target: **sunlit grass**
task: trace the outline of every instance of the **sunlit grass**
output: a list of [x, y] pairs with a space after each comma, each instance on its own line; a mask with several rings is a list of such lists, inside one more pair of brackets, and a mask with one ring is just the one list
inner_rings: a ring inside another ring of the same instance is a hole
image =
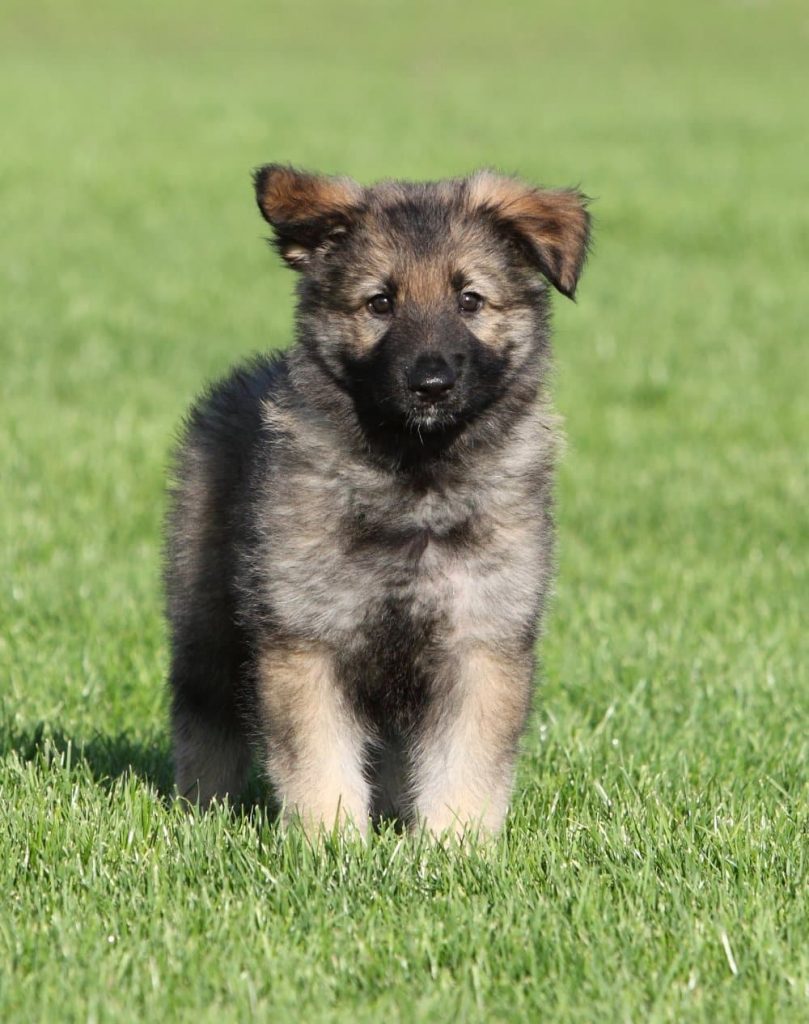
[[[799, 3], [466, 5], [413, 3], [37, 4], [8, 3], [0, 27], [0, 354], [0, 1020], [326, 1020], [803, 1021], [809, 1018], [809, 710], [806, 627], [809, 598], [809, 358], [804, 299], [809, 258], [805, 123], [807, 17]], [[385, 831], [366, 846], [334, 837], [314, 850], [297, 834], [281, 835], [255, 782], [245, 808], [193, 818], [172, 807], [163, 686], [167, 655], [159, 583], [164, 464], [182, 410], [203, 381], [246, 353], [289, 342], [293, 278], [269, 254], [250, 190], [249, 169], [271, 158], [372, 178], [442, 176], [489, 163], [553, 185], [579, 183], [594, 199], [596, 246], [575, 304], [556, 303], [557, 400], [569, 437], [559, 482], [560, 573], [543, 646], [540, 686], [506, 833], [493, 844], [443, 848]]]

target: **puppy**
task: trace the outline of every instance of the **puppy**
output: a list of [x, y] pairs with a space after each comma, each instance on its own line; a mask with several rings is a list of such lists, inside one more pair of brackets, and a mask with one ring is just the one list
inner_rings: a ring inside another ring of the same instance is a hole
[[549, 361], [549, 285], [573, 298], [588, 246], [589, 220], [584, 197], [576, 190], [544, 190], [485, 170], [467, 178], [420, 184], [392, 181], [365, 188], [353, 181], [268, 164], [255, 174], [256, 199], [283, 259], [299, 274], [296, 340], [286, 353], [256, 358], [210, 388], [192, 407], [176, 454], [167, 531], [166, 581], [170, 630], [173, 743], [178, 794], [201, 805], [241, 790], [254, 751], [285, 809], [311, 832], [350, 822], [362, 832], [381, 815], [430, 831], [496, 830], [502, 825], [511, 793], [518, 742], [530, 707], [539, 622], [551, 574], [553, 538], [551, 507], [555, 435], [545, 393]]

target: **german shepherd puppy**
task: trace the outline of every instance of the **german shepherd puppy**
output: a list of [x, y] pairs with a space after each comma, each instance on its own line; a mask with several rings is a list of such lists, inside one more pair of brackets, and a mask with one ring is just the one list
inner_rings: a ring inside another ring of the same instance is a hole
[[299, 273], [296, 343], [282, 355], [259, 357], [212, 387], [193, 405], [177, 452], [169, 516], [166, 577], [172, 656], [170, 676], [176, 784], [180, 795], [201, 805], [241, 790], [254, 749], [286, 812], [312, 831], [350, 821], [363, 832], [381, 814], [433, 832], [499, 829], [508, 808], [517, 748], [531, 702], [535, 643], [552, 567], [551, 498], [555, 433], [544, 395], [549, 361], [548, 283], [572, 298], [586, 254], [590, 224], [583, 195], [574, 190], [543, 190], [491, 172], [428, 184], [388, 182], [365, 188], [353, 181], [268, 164], [255, 173], [256, 198], [283, 259]]

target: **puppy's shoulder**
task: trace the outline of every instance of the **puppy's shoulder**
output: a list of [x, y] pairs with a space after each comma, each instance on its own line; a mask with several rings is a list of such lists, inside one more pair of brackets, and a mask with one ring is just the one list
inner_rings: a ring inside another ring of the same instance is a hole
[[228, 374], [209, 385], [192, 405], [185, 423], [185, 434], [188, 439], [228, 445], [254, 437], [261, 427], [265, 403], [276, 399], [289, 389], [287, 360], [284, 354], [269, 354], [258, 356], [233, 368]]

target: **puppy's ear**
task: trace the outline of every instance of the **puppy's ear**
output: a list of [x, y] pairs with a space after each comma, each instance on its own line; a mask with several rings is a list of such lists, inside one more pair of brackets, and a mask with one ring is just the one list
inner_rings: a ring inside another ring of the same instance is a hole
[[322, 176], [300, 171], [288, 166], [268, 164], [253, 172], [257, 203], [262, 214], [274, 229], [277, 248], [288, 264], [295, 269], [304, 270], [309, 266], [315, 253], [326, 250], [336, 237], [347, 230], [360, 211], [364, 193], [362, 187], [350, 178]]
[[535, 188], [516, 179], [483, 170], [468, 180], [469, 199], [473, 209], [486, 211], [497, 221], [498, 225], [516, 240], [536, 268], [564, 295], [573, 298], [587, 252], [590, 234], [590, 216], [587, 211], [587, 198], [576, 189], [554, 190]]

